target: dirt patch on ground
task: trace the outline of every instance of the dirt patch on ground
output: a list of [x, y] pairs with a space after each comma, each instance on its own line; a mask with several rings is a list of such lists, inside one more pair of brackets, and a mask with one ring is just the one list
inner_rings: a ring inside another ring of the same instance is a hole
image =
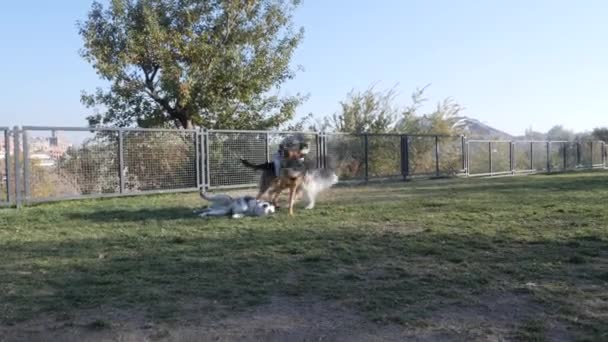
[[515, 295], [502, 295], [480, 299], [477, 303], [465, 306], [450, 305], [432, 312], [431, 317], [422, 320], [412, 327], [394, 324], [378, 324], [371, 322], [361, 315], [337, 303], [281, 298], [274, 298], [271, 303], [244, 312], [223, 317], [205, 315], [205, 307], [194, 310], [194, 306], [205, 306], [205, 303], [191, 304], [193, 316], [179, 324], [148, 323], [142, 314], [111, 310], [101, 310], [83, 312], [71, 318], [56, 318], [24, 323], [9, 327], [0, 327], [0, 341], [125, 341], [341, 341], [511, 341], [521, 335], [520, 330], [530, 328], [530, 322], [543, 322], [541, 331], [533, 331], [541, 340], [560, 341], [571, 341], [564, 326], [549, 320], [543, 320], [543, 308], [523, 297]]
[[[406, 332], [403, 327], [397, 326], [378, 325], [368, 321], [360, 315], [337, 304], [309, 300], [305, 301], [281, 298], [274, 298], [271, 303], [257, 308], [223, 318], [189, 317], [184, 324], [167, 324], [146, 322], [143, 315], [115, 311], [109, 312], [100, 310], [96, 313], [91, 311], [83, 312], [68, 321], [62, 322], [56, 318], [23, 323], [10, 327], [0, 327], [0, 341], [128, 341], [402, 341]], [[191, 308], [194, 314], [194, 305], [190, 303]], [[199, 312], [206, 311], [200, 308]]]
[[433, 313], [432, 317], [429, 321], [433, 329], [441, 331], [450, 336], [466, 337], [465, 340], [488, 341], [534, 340], [545, 341], [571, 341], [572, 337], [568, 333], [567, 328], [560, 322], [554, 320], [547, 316], [543, 307], [535, 302], [527, 295], [505, 294], [479, 297], [475, 302], [464, 305], [451, 305], [440, 309]]

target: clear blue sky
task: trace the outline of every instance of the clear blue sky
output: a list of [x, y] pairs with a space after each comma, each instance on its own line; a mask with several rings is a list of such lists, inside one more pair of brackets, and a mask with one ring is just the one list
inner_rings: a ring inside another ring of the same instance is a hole
[[[293, 63], [303, 65], [305, 70], [282, 89], [287, 92], [310, 93], [311, 98], [299, 111], [300, 115], [312, 112], [319, 116], [330, 114], [337, 110], [339, 102], [351, 88], [363, 89], [377, 81], [380, 87], [388, 88], [398, 83], [401, 101], [406, 104], [413, 89], [431, 82], [427, 95], [434, 102], [450, 96], [467, 108], [465, 114], [511, 133], [521, 133], [530, 126], [537, 130], [546, 130], [556, 123], [580, 131], [608, 124], [608, 1], [522, 0], [419, 0], [415, 1], [397, 0], [304, 0], [296, 15], [296, 23], [305, 27], [305, 39], [294, 57]], [[84, 125], [87, 111], [79, 102], [80, 90], [90, 90], [101, 83], [90, 66], [80, 59], [77, 52], [81, 44], [75, 25], [76, 20], [84, 18], [90, 5], [88, 0], [42, 0], [22, 1], [10, 0], [3, 3], [0, 13], [0, 76], [0, 125]]]

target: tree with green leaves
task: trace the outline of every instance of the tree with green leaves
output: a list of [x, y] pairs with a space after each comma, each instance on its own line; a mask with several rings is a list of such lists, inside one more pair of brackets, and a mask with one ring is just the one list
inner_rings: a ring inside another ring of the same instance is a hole
[[438, 102], [434, 110], [429, 113], [421, 114], [420, 109], [427, 100], [423, 94], [430, 85], [421, 88], [417, 88], [411, 95], [411, 103], [402, 111], [401, 118], [395, 127], [398, 131], [410, 134], [423, 134], [454, 135], [461, 134], [460, 130], [457, 126], [459, 115], [464, 109], [461, 105], [457, 103], [451, 98], [446, 98], [442, 101]]
[[[412, 94], [410, 106], [402, 107], [395, 103], [397, 95], [395, 88], [377, 91], [373, 85], [363, 92], [353, 90], [347, 94], [346, 100], [340, 102], [340, 111], [326, 118], [320, 126], [320, 130], [356, 134], [369, 133], [367, 149], [368, 153], [369, 175], [375, 176], [393, 175], [400, 172], [399, 155], [401, 140], [396, 134], [431, 135], [458, 135], [460, 131], [456, 124], [463, 107], [449, 98], [442, 101], [429, 113], [420, 113], [422, 106], [427, 100], [423, 95], [428, 86], [416, 89]], [[365, 148], [361, 142], [363, 136], [342, 136], [334, 138], [329, 144], [338, 169], [351, 176], [359, 175], [361, 169], [359, 165], [363, 159]], [[424, 170], [435, 170], [434, 153], [436, 139], [432, 136], [410, 138], [410, 172], [427, 172]], [[439, 142], [443, 155], [442, 168], [456, 170], [461, 164], [460, 140], [452, 138], [441, 138]], [[396, 133], [392, 136], [374, 136], [373, 133]]]
[[546, 135], [546, 139], [552, 141], [574, 141], [576, 136], [574, 132], [574, 131], [565, 128], [561, 125], [558, 125], [554, 126], [548, 131]]
[[363, 92], [352, 90], [347, 94], [346, 99], [340, 102], [340, 111], [328, 117], [326, 117], [322, 125], [324, 129], [330, 129], [340, 132], [357, 133], [386, 133], [392, 131], [399, 111], [398, 107], [393, 103], [397, 92], [393, 89], [377, 91], [373, 85]]
[[86, 20], [77, 24], [85, 45], [80, 53], [84, 59], [92, 64], [99, 76], [110, 83], [109, 89], [98, 88], [94, 93], [82, 93], [82, 103], [90, 108], [95, 108], [95, 114], [88, 117], [90, 125], [110, 124], [122, 126], [191, 128], [197, 126], [219, 129], [264, 129], [276, 127], [292, 119], [296, 108], [305, 98], [299, 94], [284, 97], [278, 95], [280, 85], [294, 77], [295, 71], [290, 66], [291, 56], [303, 38], [303, 30], [293, 28], [292, 15], [300, 0], [111, 0], [106, 9], [99, 1], [94, 2]]
[[592, 134], [593, 138], [606, 142], [608, 142], [608, 127], [598, 127], [593, 129]]

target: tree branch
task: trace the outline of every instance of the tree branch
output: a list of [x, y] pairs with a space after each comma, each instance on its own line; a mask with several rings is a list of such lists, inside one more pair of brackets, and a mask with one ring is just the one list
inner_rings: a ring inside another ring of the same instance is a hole
[[176, 108], [172, 107], [167, 99], [160, 96], [155, 89], [154, 80], [159, 70], [159, 66], [154, 66], [152, 71], [148, 71], [147, 68], [140, 64], [140, 66], [144, 74], [144, 81], [145, 91], [151, 99], [158, 103], [171, 117], [176, 117]]

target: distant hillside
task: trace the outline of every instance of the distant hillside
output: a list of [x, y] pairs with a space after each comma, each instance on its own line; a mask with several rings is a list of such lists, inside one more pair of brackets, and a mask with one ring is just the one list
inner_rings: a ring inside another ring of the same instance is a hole
[[515, 137], [503, 131], [499, 130], [481, 122], [482, 121], [464, 116], [463, 117], [459, 117], [457, 123], [456, 121], [455, 127], [462, 129], [463, 133], [467, 138], [472, 139], [487, 139], [506, 140], [510, 140], [515, 139]]

